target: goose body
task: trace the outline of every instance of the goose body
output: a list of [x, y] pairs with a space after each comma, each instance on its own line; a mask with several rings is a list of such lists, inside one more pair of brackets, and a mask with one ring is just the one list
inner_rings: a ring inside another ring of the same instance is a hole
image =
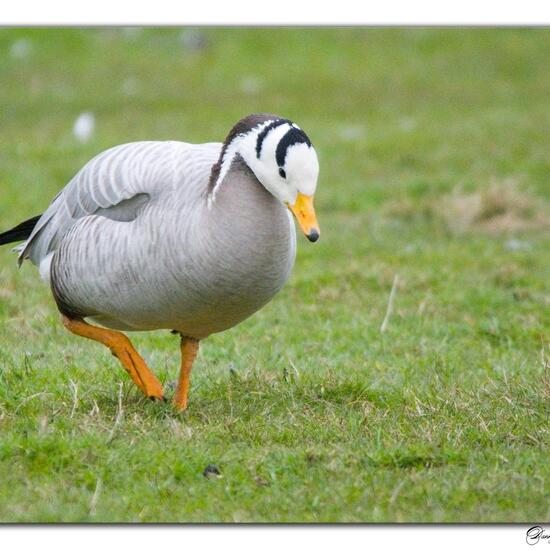
[[[295, 124], [272, 115], [254, 115], [238, 122], [224, 143], [189, 144], [175, 141], [130, 143], [107, 150], [88, 162], [56, 197], [34, 226], [26, 241], [18, 247], [20, 262], [27, 258], [39, 268], [41, 277], [48, 282], [69, 331], [104, 342], [107, 334], [119, 333], [89, 326], [85, 319], [109, 328], [123, 331], [169, 329], [180, 332], [184, 343], [194, 342], [238, 324], [270, 301], [288, 279], [295, 259], [296, 237], [290, 208], [310, 240], [317, 240], [318, 232], [311, 205], [312, 179], [316, 180], [316, 159], [309, 140]], [[147, 384], [137, 374], [145, 394]], [[123, 353], [114, 352], [124, 364]], [[305, 187], [305, 193], [299, 188], [302, 181]], [[302, 180], [293, 183], [291, 176]], [[281, 153], [283, 139], [286, 149]]]
[[208, 186], [211, 169], [220, 155], [222, 144], [190, 145], [178, 142], [138, 142], [113, 148], [89, 162], [57, 197], [31, 235], [25, 252], [49, 282], [63, 311], [98, 322], [105, 327], [123, 330], [173, 329], [187, 336], [202, 338], [233, 326], [259, 309], [275, 295], [289, 276], [295, 258], [295, 230], [289, 211], [260, 184], [244, 163], [234, 166], [213, 202], [209, 201]]

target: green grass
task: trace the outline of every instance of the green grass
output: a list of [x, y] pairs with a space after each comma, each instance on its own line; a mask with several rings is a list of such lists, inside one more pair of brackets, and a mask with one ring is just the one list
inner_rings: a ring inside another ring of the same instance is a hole
[[[549, 85], [550, 31], [522, 29], [206, 29], [207, 48], [183, 49], [179, 28], [128, 33], [114, 28], [79, 30], [0, 30], [0, 190], [0, 229], [5, 229], [43, 210], [54, 195], [91, 156], [114, 144], [143, 139], [222, 140], [234, 121], [251, 112], [271, 111], [293, 119], [307, 131], [319, 153], [321, 169], [317, 203], [323, 238], [314, 246], [301, 237], [294, 274], [284, 290], [263, 310], [237, 328], [204, 341], [193, 374], [189, 410], [183, 415], [143, 399], [114, 359], [100, 345], [72, 336], [61, 327], [53, 300], [30, 264], [18, 271], [7, 247], [0, 254], [0, 521], [309, 522], [550, 522], [550, 248], [549, 229], [550, 120]], [[177, 338], [166, 333], [136, 334], [133, 341], [165, 384], [175, 379], [179, 360]], [[85, 145], [75, 142], [70, 129], [80, 112], [93, 111], [98, 122], [95, 137]], [[387, 331], [380, 332], [395, 274], [399, 277]], [[208, 479], [201, 475], [207, 464], [216, 464], [224, 477]], [[22, 59], [12, 55], [14, 42], [20, 50], [29, 50]]]

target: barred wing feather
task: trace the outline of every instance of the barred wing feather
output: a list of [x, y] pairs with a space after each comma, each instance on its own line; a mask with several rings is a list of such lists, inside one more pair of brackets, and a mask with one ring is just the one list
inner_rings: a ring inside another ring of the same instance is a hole
[[101, 215], [116, 221], [131, 221], [137, 217], [142, 207], [150, 200], [158, 198], [172, 190], [175, 185], [187, 186], [190, 194], [197, 192], [197, 183], [205, 187], [210, 168], [216, 160], [222, 145], [217, 143], [194, 145], [174, 141], [160, 142], [148, 141], [125, 144], [104, 151], [87, 163], [55, 198], [39, 220], [30, 236], [20, 249], [19, 263], [28, 258], [37, 266], [50, 252], [55, 251], [63, 237], [79, 219], [92, 215]]

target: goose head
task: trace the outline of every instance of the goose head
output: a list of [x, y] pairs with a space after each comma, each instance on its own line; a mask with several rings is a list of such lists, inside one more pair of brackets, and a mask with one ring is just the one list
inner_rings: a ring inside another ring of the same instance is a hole
[[289, 208], [295, 217], [301, 230], [311, 242], [316, 242], [321, 234], [313, 205], [314, 194], [316, 190], [319, 168], [317, 154], [311, 142], [303, 130], [293, 122], [275, 115], [255, 114], [244, 118], [234, 126], [224, 142], [219, 162], [213, 169], [213, 196], [235, 159], [239, 157], [247, 165], [267, 191]]

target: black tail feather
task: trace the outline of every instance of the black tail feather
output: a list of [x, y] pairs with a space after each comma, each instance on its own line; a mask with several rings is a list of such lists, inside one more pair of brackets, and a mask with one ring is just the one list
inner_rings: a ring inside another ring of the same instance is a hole
[[25, 221], [21, 223], [15, 227], [5, 232], [0, 234], [0, 246], [6, 244], [25, 240], [29, 237], [31, 233], [41, 216], [42, 215], [38, 215]]

